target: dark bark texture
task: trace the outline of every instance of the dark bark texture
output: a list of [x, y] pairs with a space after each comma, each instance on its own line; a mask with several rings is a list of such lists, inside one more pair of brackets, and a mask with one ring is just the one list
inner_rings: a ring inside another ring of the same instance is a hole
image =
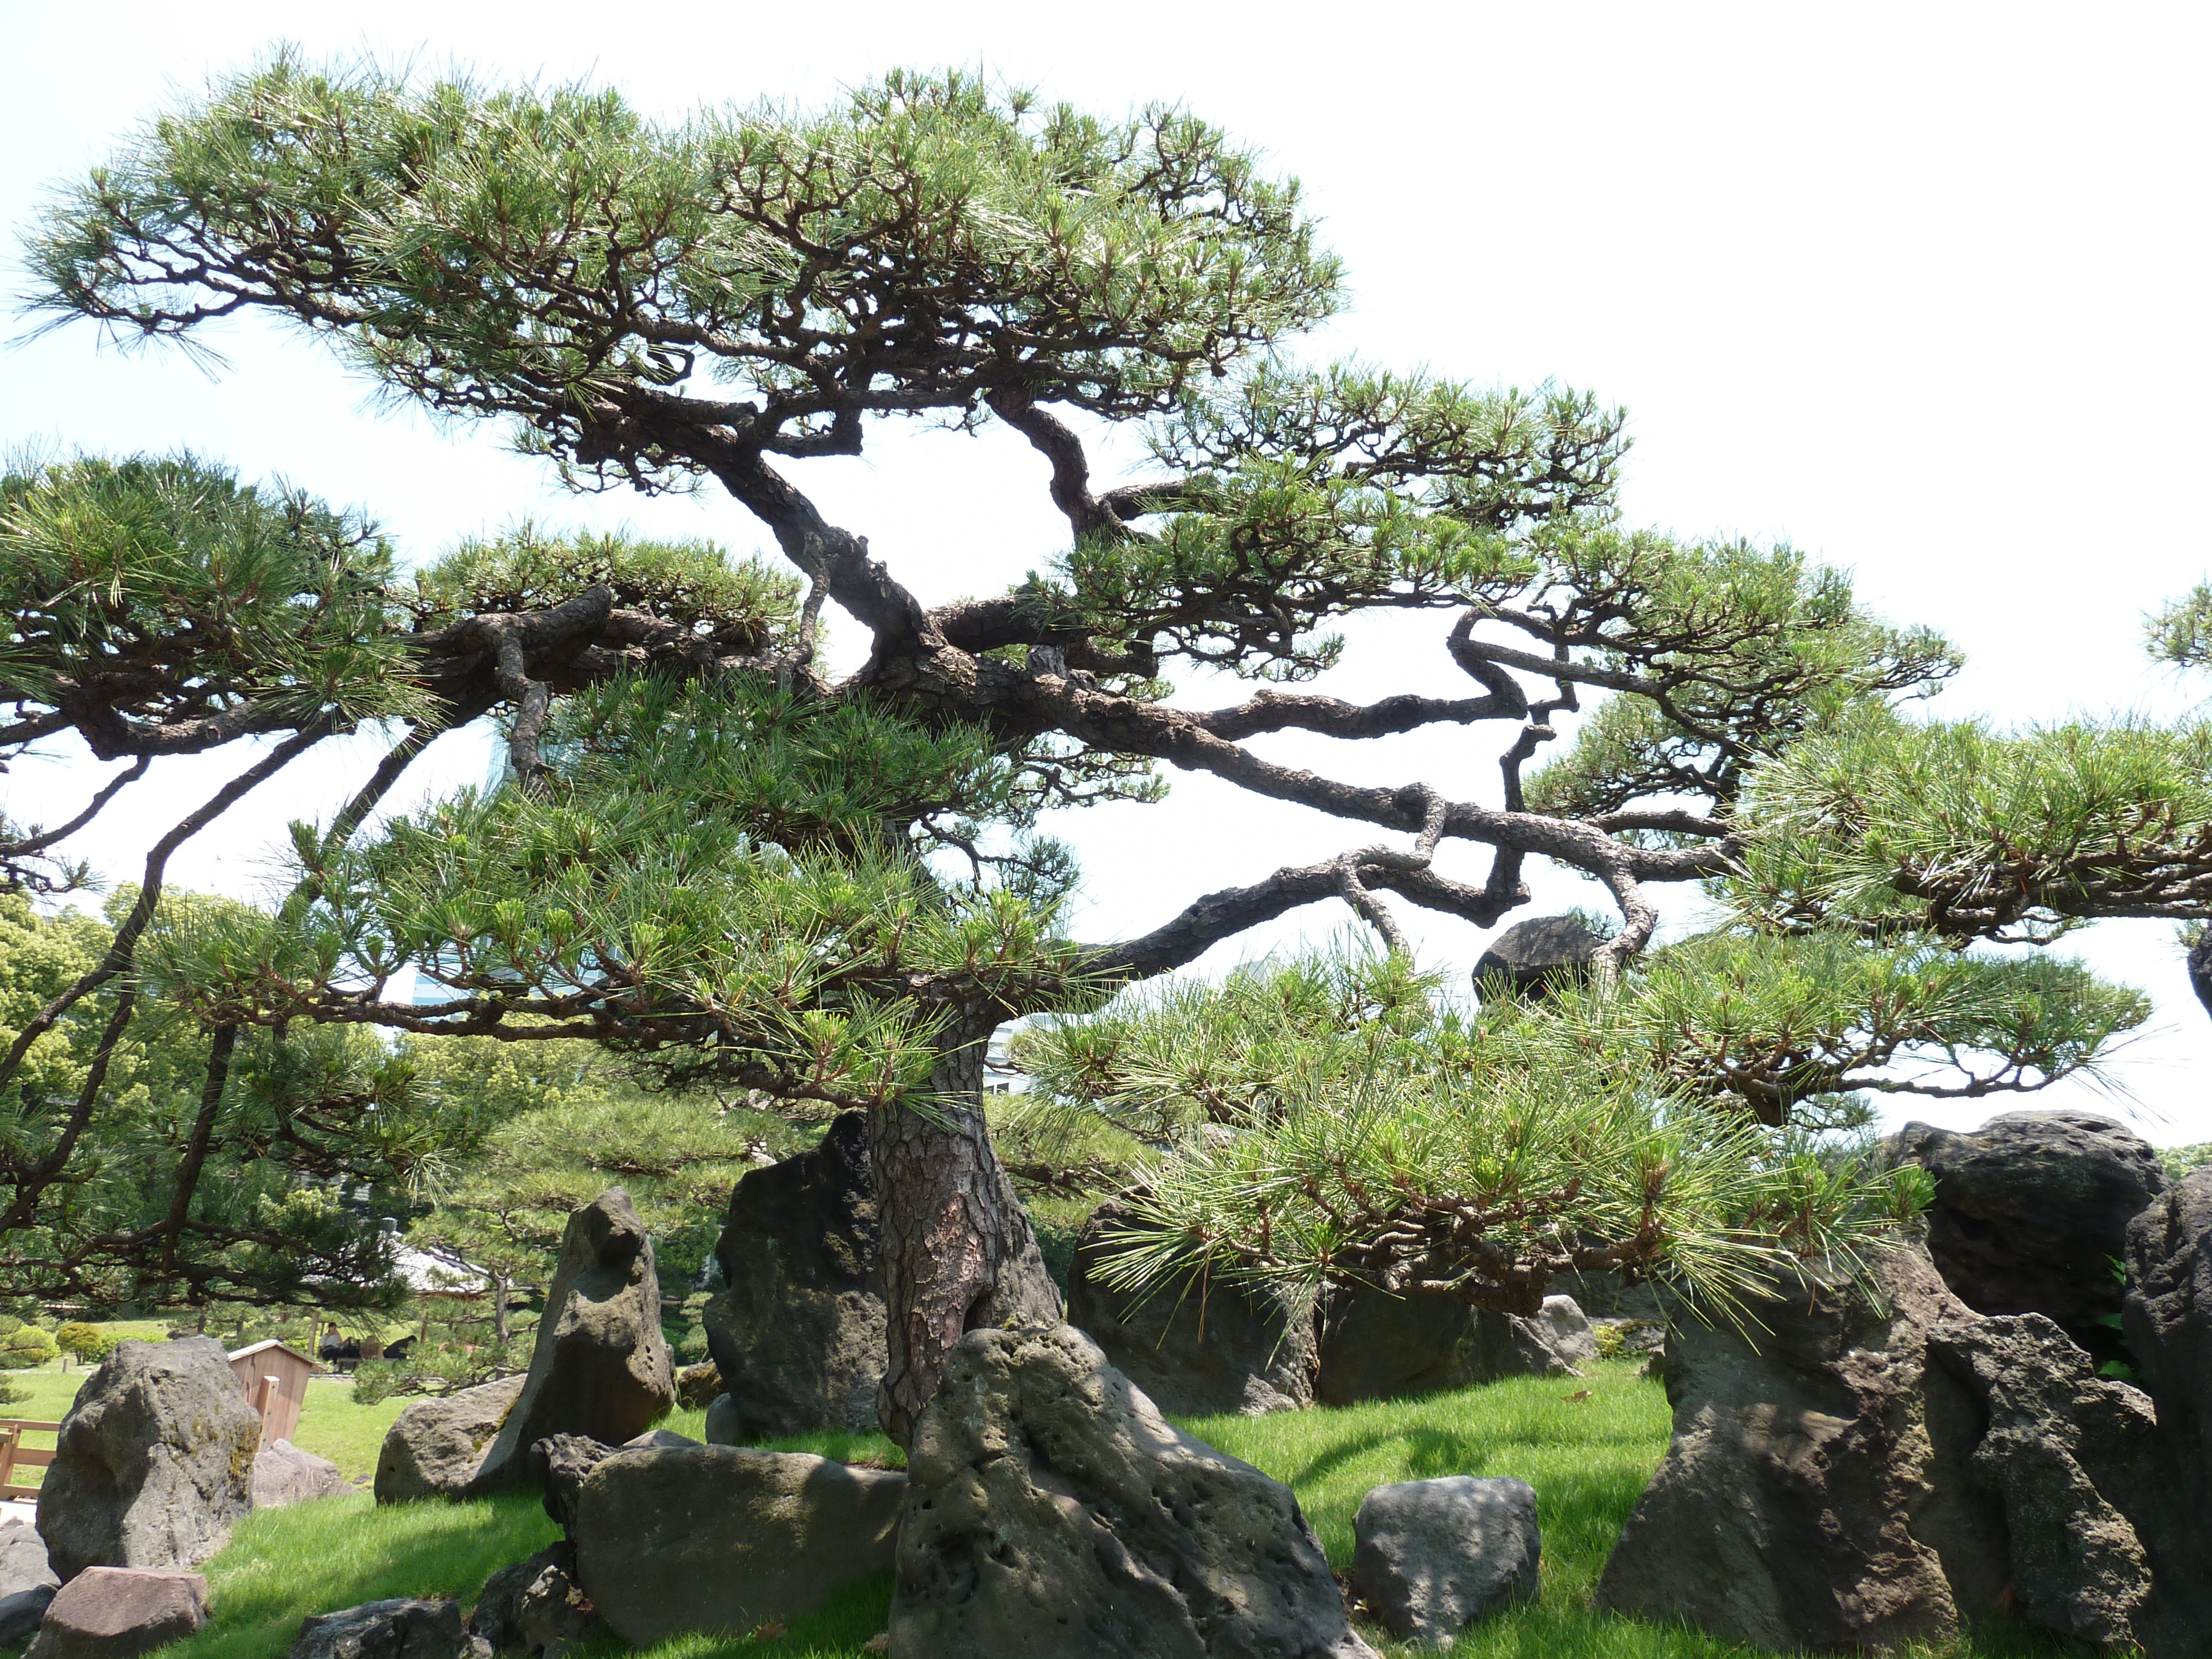
[[935, 1388], [947, 1358], [966, 1332], [983, 1328], [1058, 1324], [1061, 1299], [1046, 1269], [1033, 1230], [989, 1138], [982, 1109], [983, 1066], [990, 1031], [977, 1021], [957, 1030], [930, 1077], [927, 1097], [879, 1109], [870, 1114], [870, 1152], [880, 1216], [883, 1289], [889, 1316], [887, 1367], [878, 1403], [885, 1432], [903, 1446]]

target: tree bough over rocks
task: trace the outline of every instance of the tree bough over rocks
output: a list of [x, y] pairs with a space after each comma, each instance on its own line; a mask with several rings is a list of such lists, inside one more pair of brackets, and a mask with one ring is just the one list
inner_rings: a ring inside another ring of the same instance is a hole
[[[1865, 616], [1841, 578], [1786, 547], [1674, 538], [1623, 526], [1615, 507], [1624, 417], [1583, 392], [1500, 391], [1294, 358], [1290, 343], [1340, 305], [1340, 274], [1286, 182], [1200, 118], [1166, 108], [1108, 120], [951, 75], [896, 74], [819, 114], [758, 106], [653, 124], [611, 92], [492, 88], [275, 58], [148, 127], [49, 210], [29, 248], [37, 307], [132, 338], [188, 340], [250, 315], [308, 331], [384, 391], [455, 418], [495, 418], [575, 488], [722, 489], [770, 532], [787, 569], [732, 561], [712, 548], [519, 533], [460, 550], [403, 584], [367, 526], [191, 463], [62, 463], [6, 482], [0, 582], [18, 623], [0, 653], [0, 757], [69, 730], [124, 768], [74, 825], [125, 793], [149, 759], [260, 735], [275, 746], [152, 849], [141, 895], [100, 963], [21, 1028], [0, 1060], [0, 1087], [77, 1001], [137, 971], [207, 1024], [212, 1134], [233, 1032], [325, 1021], [528, 1040], [593, 1036], [659, 1070], [867, 1114], [890, 1328], [884, 1421], [903, 1438], [965, 1332], [1058, 1316], [1057, 1298], [983, 1125], [983, 1044], [1010, 1017], [1080, 1009], [1302, 904], [1341, 902], [1395, 951], [1407, 902], [1490, 928], [1526, 901], [1532, 855], [1591, 877], [1620, 912], [1579, 994], [1487, 1045], [1538, 1056], [1607, 1046], [1639, 1061], [1577, 1117], [1551, 1099], [1446, 1152], [1486, 1173], [1466, 1191], [1419, 1159], [1335, 1148], [1297, 1111], [1278, 1123], [1302, 1198], [1159, 1199], [1162, 1234], [1249, 1252], [1339, 1227], [1348, 1273], [1533, 1313], [1553, 1270], [1634, 1267], [1680, 1180], [1738, 1233], [1817, 1249], [1875, 1198], [1687, 1148], [1936, 1057], [1939, 1092], [2025, 1089], [2085, 1066], [2144, 1006], [2068, 965], [1959, 954], [1954, 915], [1875, 928], [1747, 901], [1741, 925], [1649, 954], [1664, 886], [1733, 878], [1765, 768], [1824, 734], [1901, 729], [1890, 705], [1956, 667], [1944, 641]], [[933, 606], [805, 493], [799, 475], [896, 416], [1022, 434], [1068, 532], [1060, 556], [1006, 592]], [[1057, 925], [1071, 860], [1032, 830], [1042, 809], [1157, 795], [1162, 763], [1344, 822], [1343, 850], [1200, 898], [1135, 939], [1074, 942]], [[331, 826], [298, 833], [295, 889], [275, 913], [143, 943], [173, 850], [327, 734], [396, 720], [395, 745]], [[1370, 785], [1270, 760], [1255, 741], [1288, 732], [1348, 742], [1476, 724], [1500, 732], [1495, 776]], [[81, 1084], [0, 1146], [0, 1236], [31, 1228], [57, 1202], [137, 993], [122, 994]], [[443, 803], [361, 839], [359, 826], [438, 728], [494, 712], [506, 722], [514, 787]], [[1352, 618], [1432, 611], [1446, 688], [1357, 703], [1298, 687], [1339, 660]], [[193, 1166], [170, 1224], [99, 1242], [107, 1259], [172, 1275], [195, 1210]], [[2, 826], [0, 866], [15, 884], [68, 885], [52, 831]], [[1102, 488], [1088, 451], [1109, 424], [1141, 425], [1154, 470]], [[1593, 1217], [1571, 1174], [1542, 1135], [1595, 1135], [1607, 1186]], [[833, 681], [817, 649], [832, 604], [866, 641], [863, 665]], [[1212, 709], [1175, 702], [1167, 676], [1205, 670], [1253, 683]], [[1526, 769], [1571, 712], [1587, 715], [1562, 759]], [[428, 1006], [392, 994], [408, 969], [450, 993]], [[255, 603], [234, 592], [234, 553], [252, 555]], [[1617, 1230], [1570, 1250], [1556, 1242], [1597, 1218]]]

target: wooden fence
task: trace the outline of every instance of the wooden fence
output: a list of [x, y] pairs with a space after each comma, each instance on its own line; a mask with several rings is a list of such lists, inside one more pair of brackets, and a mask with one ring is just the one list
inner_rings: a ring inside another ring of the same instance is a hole
[[35, 1498], [40, 1488], [35, 1485], [26, 1486], [16, 1483], [14, 1476], [18, 1468], [43, 1468], [52, 1464], [55, 1454], [52, 1448], [33, 1448], [22, 1443], [27, 1433], [58, 1434], [60, 1424], [0, 1419], [0, 1498]]

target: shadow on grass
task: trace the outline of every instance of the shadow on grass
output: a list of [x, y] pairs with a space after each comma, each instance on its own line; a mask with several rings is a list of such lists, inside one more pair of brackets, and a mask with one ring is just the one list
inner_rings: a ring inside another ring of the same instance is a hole
[[489, 1573], [544, 1547], [559, 1535], [534, 1492], [457, 1504], [434, 1502], [378, 1507], [366, 1494], [339, 1496], [251, 1516], [238, 1528], [228, 1547], [203, 1569], [210, 1579], [210, 1624], [194, 1637], [165, 1650], [165, 1659], [275, 1659], [290, 1649], [305, 1617], [391, 1597], [454, 1595], [470, 1606]]

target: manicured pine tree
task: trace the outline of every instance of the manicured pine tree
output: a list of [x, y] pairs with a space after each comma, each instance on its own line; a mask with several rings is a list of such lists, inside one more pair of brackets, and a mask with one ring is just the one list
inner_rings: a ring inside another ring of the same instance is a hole
[[[191, 490], [83, 463], [11, 482], [7, 746], [76, 729], [100, 757], [130, 763], [259, 735], [276, 743], [227, 793], [156, 844], [144, 904], [177, 841], [329, 732], [397, 719], [405, 735], [334, 825], [299, 836], [300, 890], [266, 923], [205, 928], [164, 950], [161, 981], [214, 1030], [327, 1022], [528, 1040], [591, 1036], [664, 1069], [869, 1113], [892, 1321], [886, 1425], [903, 1436], [963, 1331], [1057, 1307], [980, 1108], [984, 1042], [1010, 1016], [1081, 1007], [1302, 904], [1340, 902], [1397, 949], [1395, 899], [1491, 927], [1524, 902], [1532, 855], [1590, 877], [1620, 917], [1595, 961], [1594, 1028], [1648, 952], [1665, 886], [1739, 881], [1763, 769], [1806, 741], [1901, 723], [1889, 708], [1956, 667], [1940, 637], [1870, 620], [1840, 578], [1787, 548], [1676, 538], [1624, 527], [1614, 507], [1623, 417], [1582, 393], [1499, 392], [1293, 357], [1293, 340], [1339, 306], [1340, 275], [1285, 183], [1203, 121], [1170, 109], [1105, 120], [954, 76], [894, 76], [819, 114], [762, 106], [654, 125], [607, 92], [416, 82], [368, 66], [325, 72], [282, 55], [152, 125], [56, 204], [32, 241], [40, 307], [135, 339], [194, 341], [222, 317], [258, 313], [319, 337], [383, 391], [455, 419], [496, 418], [576, 487], [723, 488], [771, 531], [794, 579], [690, 549], [520, 536], [455, 556], [408, 587], [365, 530], [299, 500], [208, 482], [238, 529], [204, 536]], [[2086, 1064], [2143, 1008], [2075, 970], [1955, 953], [1942, 933], [1794, 925], [1751, 905], [1697, 970], [1665, 978], [1677, 1066], [1771, 1121], [1917, 1049], [1989, 1055], [1955, 1086], [1976, 1094], [2030, 1085]], [[802, 489], [807, 460], [860, 453], [878, 422], [912, 418], [1021, 432], [1069, 529], [1064, 556], [1006, 593], [931, 608]], [[1023, 835], [1041, 807], [1150, 794], [1160, 762], [1346, 821], [1345, 850], [1204, 897], [1139, 939], [1085, 945], [1055, 926], [1068, 860]], [[1501, 729], [1496, 775], [1369, 786], [1268, 760], [1253, 740], [1293, 731], [1354, 743], [1439, 725]], [[1438, 653], [1471, 687], [1358, 704], [1293, 687], [1340, 659], [1339, 620], [1376, 611], [1436, 612]], [[446, 804], [356, 844], [361, 820], [437, 728], [494, 711], [506, 723], [515, 787]], [[1797, 1201], [1818, 1244], [1880, 1199], [1857, 1188], [1815, 1201], [1745, 1141], [1700, 1223]], [[94, 1112], [88, 1088], [10, 1163], [3, 1226], [29, 1225]], [[1093, 482], [1085, 434], [1127, 422], [1146, 431], [1157, 471], [1113, 489]], [[1256, 683], [1224, 708], [1181, 707], [1164, 678], [1182, 664]], [[863, 666], [832, 682], [816, 648], [831, 604], [868, 643]], [[127, 917], [94, 976], [131, 971], [145, 922]], [[1583, 696], [1595, 697], [1562, 760], [1527, 770]], [[427, 1011], [391, 992], [410, 967], [453, 993]], [[87, 536], [76, 504], [106, 489], [118, 533]], [[269, 517], [249, 543], [270, 577], [210, 551]], [[1647, 1094], [1606, 1132], [1625, 1146], [1658, 1109]], [[1479, 880], [1446, 873], [1440, 848], [1486, 852]], [[56, 1012], [27, 1023], [0, 1070], [19, 1066]], [[15, 864], [42, 856], [52, 838], [17, 834]]]

